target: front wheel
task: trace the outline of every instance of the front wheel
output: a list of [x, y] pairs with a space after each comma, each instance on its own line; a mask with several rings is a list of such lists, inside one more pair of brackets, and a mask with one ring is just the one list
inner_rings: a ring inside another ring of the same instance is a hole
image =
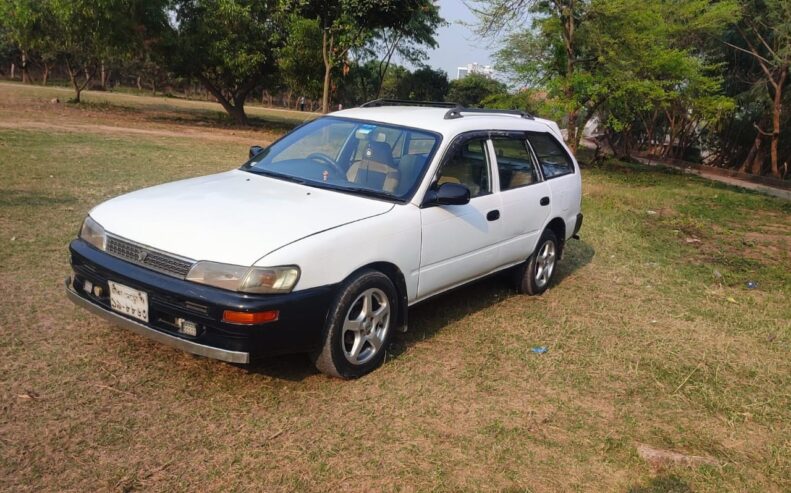
[[516, 285], [517, 289], [520, 293], [532, 295], [539, 295], [547, 290], [551, 282], [555, 270], [559, 248], [558, 240], [556, 236], [551, 230], [546, 229], [540, 238], [536, 250], [525, 263], [519, 266], [516, 271]]
[[359, 273], [345, 283], [330, 310], [326, 324], [324, 342], [320, 351], [313, 355], [314, 364], [323, 373], [340, 378], [358, 378], [378, 367], [382, 362], [396, 322], [398, 297], [393, 282], [385, 275], [375, 270], [366, 270]]

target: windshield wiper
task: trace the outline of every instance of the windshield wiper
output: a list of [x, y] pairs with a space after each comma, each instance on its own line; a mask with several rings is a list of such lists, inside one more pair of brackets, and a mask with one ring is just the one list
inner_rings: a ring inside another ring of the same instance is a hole
[[385, 192], [377, 191], [362, 187], [344, 186], [339, 185], [335, 185], [331, 188], [341, 191], [345, 191], [357, 193], [361, 195], [369, 196], [373, 197], [382, 198], [388, 200], [397, 200], [397, 197]]
[[274, 173], [267, 170], [259, 169], [252, 167], [250, 167], [243, 170], [258, 175], [266, 176], [296, 183], [309, 186], [313, 186], [312, 182], [292, 175], [288, 175], [279, 173]]

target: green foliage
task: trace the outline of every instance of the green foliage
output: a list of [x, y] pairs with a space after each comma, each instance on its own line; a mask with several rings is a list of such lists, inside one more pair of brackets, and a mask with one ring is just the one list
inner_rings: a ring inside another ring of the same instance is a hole
[[[302, 15], [311, 18], [317, 18], [322, 29], [322, 52], [325, 69], [323, 93], [323, 111], [329, 111], [330, 83], [333, 70], [340, 65], [347, 63], [347, 55], [350, 50], [363, 48], [379, 33], [386, 29], [398, 36], [426, 41], [426, 34], [432, 38], [436, 27], [431, 27], [431, 23], [438, 17], [435, 6], [428, 0], [341, 0], [329, 1], [309, 0], [302, 3]], [[383, 72], [379, 71], [380, 84], [383, 78]]]
[[35, 0], [1, 0], [0, 5], [0, 25], [2, 29], [1, 34], [5, 40], [22, 50], [29, 50], [38, 48], [46, 35], [47, 21], [51, 21], [48, 17], [48, 10], [46, 2]]
[[179, 0], [174, 3], [175, 20], [169, 45], [166, 49], [170, 67], [177, 74], [189, 77], [196, 77], [210, 91], [237, 122], [246, 123], [246, 116], [243, 108], [246, 98], [255, 87], [262, 83], [267, 75], [273, 75], [277, 51], [285, 40], [283, 11], [277, 3], [264, 0]]
[[290, 16], [287, 32], [287, 39], [283, 47], [278, 51], [278, 65], [283, 82], [298, 94], [315, 99], [321, 96], [322, 88], [323, 66], [321, 50], [322, 30], [317, 20], [304, 18], [297, 16]]
[[[496, 55], [498, 69], [508, 74], [513, 82], [547, 90], [547, 113], [566, 112], [569, 128], [581, 128], [597, 112], [612, 142], [627, 154], [636, 146], [649, 147], [668, 138], [675, 144], [660, 152], [681, 154], [698, 139], [702, 131], [733, 109], [734, 103], [722, 94], [721, 66], [701, 49], [725, 29], [729, 22], [738, 17], [737, 4], [732, 0], [712, 2], [705, 0], [584, 0], [574, 2], [518, 2], [533, 16], [530, 29], [511, 32]], [[490, 7], [503, 5], [500, 0], [485, 2]], [[567, 9], [558, 8], [563, 3]]]
[[481, 105], [486, 108], [503, 109], [513, 109], [525, 111], [532, 114], [537, 114], [540, 112], [541, 104], [534, 91], [526, 90], [522, 90], [515, 93], [498, 93], [488, 96], [481, 101]]
[[456, 102], [467, 107], [476, 107], [481, 105], [484, 100], [498, 94], [503, 95], [507, 93], [507, 88], [505, 84], [483, 75], [474, 73], [462, 78], [450, 82], [448, 93], [446, 97], [448, 101]]
[[443, 101], [449, 89], [449, 83], [447, 75], [444, 71], [431, 69], [430, 67], [422, 67], [410, 73], [406, 77], [402, 78], [398, 86], [398, 97], [412, 100], [431, 101]]

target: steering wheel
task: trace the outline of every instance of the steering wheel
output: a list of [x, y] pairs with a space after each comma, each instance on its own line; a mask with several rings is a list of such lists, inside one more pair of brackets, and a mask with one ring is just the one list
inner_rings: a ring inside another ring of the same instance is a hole
[[332, 169], [342, 177], [346, 178], [346, 174], [337, 163], [337, 162], [327, 155], [323, 153], [318, 152], [314, 152], [307, 156], [306, 160], [307, 159], [311, 160], [315, 162], [329, 165]]

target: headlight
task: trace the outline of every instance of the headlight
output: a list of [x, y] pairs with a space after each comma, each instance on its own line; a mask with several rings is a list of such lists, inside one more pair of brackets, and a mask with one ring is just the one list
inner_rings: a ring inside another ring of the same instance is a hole
[[264, 267], [247, 267], [204, 261], [195, 264], [191, 269], [186, 278], [188, 280], [230, 290], [251, 293], [288, 293], [295, 287], [300, 275], [300, 269], [296, 266]]
[[96, 248], [103, 251], [106, 249], [106, 234], [104, 228], [89, 216], [83, 222], [80, 232], [79, 237]]

